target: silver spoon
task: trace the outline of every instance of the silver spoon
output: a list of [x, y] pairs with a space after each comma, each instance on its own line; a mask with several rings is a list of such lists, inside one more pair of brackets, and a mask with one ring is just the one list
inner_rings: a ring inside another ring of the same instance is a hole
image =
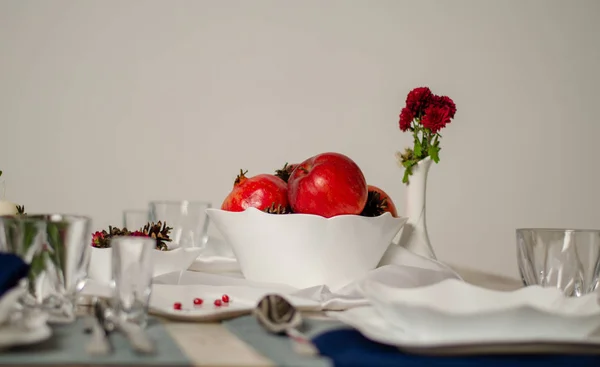
[[282, 296], [275, 294], [267, 294], [259, 302], [253, 312], [259, 323], [268, 331], [275, 334], [280, 334], [284, 333], [292, 340], [294, 349], [298, 354], [313, 356], [318, 354], [318, 351], [309, 338], [302, 333], [297, 329], [303, 321], [299, 311], [288, 301]]

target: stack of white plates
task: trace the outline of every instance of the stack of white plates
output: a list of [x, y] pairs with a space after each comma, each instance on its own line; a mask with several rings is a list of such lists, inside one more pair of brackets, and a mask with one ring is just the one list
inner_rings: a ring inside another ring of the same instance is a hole
[[333, 312], [328, 314], [355, 328], [369, 339], [413, 352], [441, 354], [539, 352], [600, 351], [600, 307], [596, 293], [580, 297], [567, 297], [558, 289], [532, 286], [509, 292], [485, 289], [452, 278], [429, 286], [414, 288], [394, 288], [379, 282], [367, 281], [361, 284], [361, 290], [371, 305], [340, 312]]

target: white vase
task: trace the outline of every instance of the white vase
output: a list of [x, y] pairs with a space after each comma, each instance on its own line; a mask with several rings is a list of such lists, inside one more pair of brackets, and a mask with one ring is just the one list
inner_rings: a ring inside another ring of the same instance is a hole
[[412, 174], [409, 178], [409, 182], [407, 186], [407, 199], [406, 204], [408, 220], [404, 227], [398, 244], [419, 255], [436, 260], [436, 256], [431, 245], [427, 231], [426, 216], [426, 197], [427, 179], [429, 170], [433, 161], [428, 156], [412, 168]]
[[110, 285], [112, 280], [112, 248], [100, 248], [92, 247], [88, 271], [88, 277], [93, 280], [99, 284], [104, 285]]

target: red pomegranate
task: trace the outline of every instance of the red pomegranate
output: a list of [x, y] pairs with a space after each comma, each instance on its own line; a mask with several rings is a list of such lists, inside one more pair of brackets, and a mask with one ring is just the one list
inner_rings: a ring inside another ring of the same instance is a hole
[[314, 214], [328, 218], [339, 215], [348, 214], [357, 215], [361, 213], [366, 203], [368, 194], [366, 180], [359, 166], [348, 157], [339, 153], [322, 153], [306, 160], [295, 168], [288, 180], [288, 196], [292, 211], [296, 213]]
[[368, 197], [367, 202], [361, 214], [363, 216], [372, 217], [376, 217], [388, 212], [394, 217], [397, 217], [397, 210], [392, 200], [388, 194], [381, 189], [377, 187], [372, 185], [368, 185]]
[[241, 170], [235, 181], [233, 189], [228, 195], [223, 202], [221, 208], [223, 210], [238, 212], [243, 211], [250, 207], [254, 207], [260, 210], [272, 213], [283, 214], [289, 212], [288, 193], [287, 184], [280, 178], [270, 174], [260, 174], [249, 178], [245, 176], [246, 172]]

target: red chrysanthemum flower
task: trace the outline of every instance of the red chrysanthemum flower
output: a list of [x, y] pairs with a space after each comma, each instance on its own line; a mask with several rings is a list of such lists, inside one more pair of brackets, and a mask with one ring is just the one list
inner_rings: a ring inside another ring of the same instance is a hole
[[409, 129], [414, 118], [414, 116], [410, 109], [406, 107], [401, 110], [401, 112], [399, 116], [399, 124], [400, 128], [403, 132], [408, 130]]
[[431, 91], [428, 87], [418, 87], [409, 92], [407, 96], [406, 102], [406, 106], [412, 113], [416, 117], [420, 117], [429, 104], [433, 95]]
[[425, 158], [429, 157], [436, 163], [440, 161], [439, 154], [441, 149], [439, 145], [439, 131], [446, 127], [454, 117], [457, 110], [456, 106], [453, 100], [446, 96], [434, 95], [428, 87], [417, 87], [410, 91], [406, 98], [406, 104], [399, 114], [399, 124], [400, 130], [404, 132], [409, 131], [412, 133], [414, 141], [414, 149], [408, 149], [402, 154], [398, 153], [398, 162], [404, 169], [403, 183], [409, 184], [409, 178], [412, 174], [412, 168]]
[[425, 113], [421, 119], [421, 123], [425, 128], [429, 129], [432, 133], [436, 133], [447, 125], [450, 121], [450, 108], [447, 106], [443, 106], [431, 105], [425, 109]]
[[92, 234], [92, 246], [96, 247], [99, 246], [101, 238], [102, 239], [104, 239], [104, 235], [102, 232], [98, 231]]
[[452, 99], [446, 96], [440, 96], [434, 95], [431, 101], [431, 105], [434, 105], [440, 107], [447, 107], [449, 111], [449, 115], [450, 119], [454, 118], [456, 111], [456, 106]]
[[149, 237], [149, 235], [143, 232], [138, 230], [139, 231], [135, 231], [131, 233], [131, 236], [138, 237]]

